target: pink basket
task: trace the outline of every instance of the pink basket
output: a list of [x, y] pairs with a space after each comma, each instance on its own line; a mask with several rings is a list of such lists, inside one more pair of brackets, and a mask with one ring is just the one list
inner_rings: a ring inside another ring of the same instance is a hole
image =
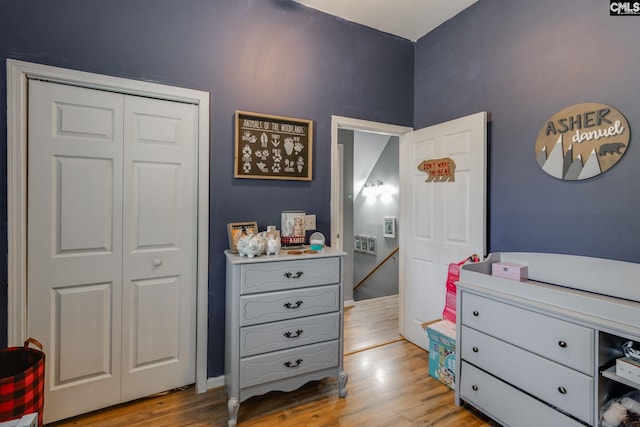
[[457, 288], [455, 284], [459, 279], [461, 266], [467, 262], [480, 262], [480, 258], [475, 254], [457, 263], [453, 263], [449, 264], [446, 285], [446, 293], [445, 306], [442, 315], [442, 319], [456, 323], [456, 298]]

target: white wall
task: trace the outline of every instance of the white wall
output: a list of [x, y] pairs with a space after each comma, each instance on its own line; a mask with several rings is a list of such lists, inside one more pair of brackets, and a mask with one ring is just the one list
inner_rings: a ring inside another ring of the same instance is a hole
[[384, 150], [390, 137], [387, 135], [377, 134], [369, 132], [355, 131], [353, 132], [353, 194], [358, 195], [368, 179], [380, 156]]

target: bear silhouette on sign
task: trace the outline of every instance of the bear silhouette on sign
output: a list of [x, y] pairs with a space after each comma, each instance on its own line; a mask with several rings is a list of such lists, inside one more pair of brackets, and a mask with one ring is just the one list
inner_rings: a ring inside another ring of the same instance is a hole
[[619, 142], [616, 142], [612, 143], [606, 143], [601, 145], [598, 152], [598, 155], [603, 156], [607, 154], [621, 154], [623, 153], [619, 150], [627, 146], [623, 143]]

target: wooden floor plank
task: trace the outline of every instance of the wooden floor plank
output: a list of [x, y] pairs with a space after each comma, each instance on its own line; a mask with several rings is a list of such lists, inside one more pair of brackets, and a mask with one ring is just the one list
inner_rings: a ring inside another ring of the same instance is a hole
[[399, 332], [398, 307], [398, 295], [390, 296], [366, 300], [356, 302], [355, 305], [345, 310], [345, 335], [344, 352], [347, 356], [352, 353], [403, 339]]
[[[330, 427], [334, 426], [401, 427], [417, 426], [458, 427], [494, 427], [499, 426], [474, 410], [454, 406], [454, 391], [428, 375], [428, 353], [403, 339], [398, 333], [398, 305], [396, 296], [360, 301], [345, 311], [345, 369], [349, 376], [347, 398], [338, 398], [338, 380], [330, 379], [311, 382], [291, 393], [275, 392], [251, 398], [241, 404], [238, 416], [238, 427], [261, 427], [275, 425], [282, 427]], [[193, 386], [184, 390], [171, 392], [139, 400], [52, 424], [57, 427], [84, 426], [134, 427], [139, 426], [169, 427], [180, 426], [226, 426], [228, 418], [226, 396], [222, 387], [200, 394], [195, 394]]]

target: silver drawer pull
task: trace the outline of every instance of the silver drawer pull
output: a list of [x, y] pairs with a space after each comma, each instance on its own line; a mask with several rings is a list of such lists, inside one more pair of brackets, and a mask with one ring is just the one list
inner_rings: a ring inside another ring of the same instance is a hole
[[477, 317], [479, 316], [479, 312], [477, 311], [473, 311], [473, 316]]
[[295, 334], [289, 331], [288, 331], [284, 333], [284, 337], [289, 338], [295, 338], [300, 337], [303, 332], [303, 330], [299, 329], [297, 330], [296, 330]]
[[288, 368], [294, 368], [300, 366], [300, 365], [303, 361], [302, 359], [298, 359], [294, 362], [288, 361], [283, 363], [283, 367], [284, 366]]
[[565, 348], [567, 347], [567, 343], [566, 342], [561, 340], [561, 341], [558, 342], [558, 344], [561, 348]]
[[288, 309], [296, 309], [300, 307], [303, 303], [303, 301], [299, 300], [294, 304], [290, 302], [288, 302], [284, 303], [283, 306]]
[[479, 351], [478, 347], [473, 346], [475, 347], [472, 348], [473, 352], [478, 353]]
[[478, 386], [476, 385], [472, 385], [472, 390], [477, 391], [478, 391]]
[[289, 279], [294, 278], [292, 279], [297, 279], [301, 277], [305, 273], [301, 271], [299, 271], [294, 274], [290, 272], [288, 272], [284, 273], [284, 276]]
[[567, 394], [567, 389], [561, 386], [559, 387], [558, 388], [558, 392], [562, 394]]

